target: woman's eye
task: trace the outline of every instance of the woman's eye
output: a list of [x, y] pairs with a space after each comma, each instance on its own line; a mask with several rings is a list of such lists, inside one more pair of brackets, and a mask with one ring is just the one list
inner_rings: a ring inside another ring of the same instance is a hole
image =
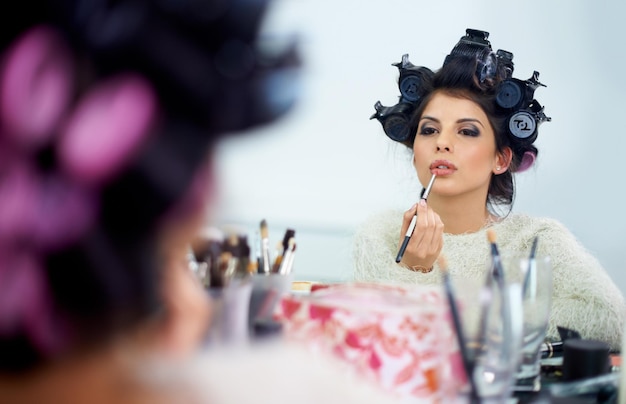
[[436, 133], [436, 129], [432, 127], [423, 127], [419, 130], [419, 134], [422, 135], [430, 135]]
[[477, 129], [473, 129], [467, 128], [468, 129], [464, 129], [460, 130], [460, 133], [465, 136], [476, 137], [480, 135], [480, 133]]

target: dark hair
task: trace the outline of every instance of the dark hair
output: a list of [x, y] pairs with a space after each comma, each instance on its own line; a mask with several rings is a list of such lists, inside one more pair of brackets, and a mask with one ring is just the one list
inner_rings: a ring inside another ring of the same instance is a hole
[[509, 147], [512, 152], [512, 160], [507, 171], [498, 175], [492, 174], [486, 203], [492, 212], [499, 206], [508, 206], [510, 212], [514, 198], [514, 179], [512, 173], [524, 171], [534, 163], [538, 150], [533, 144], [538, 135], [538, 125], [552, 119], [544, 114], [543, 108], [534, 97], [535, 90], [543, 84], [538, 81], [539, 72], [535, 71], [529, 79], [523, 81], [513, 77], [513, 53], [500, 49], [494, 52], [488, 39], [489, 32], [468, 28], [449, 54], [445, 58], [442, 68], [435, 73], [427, 67], [413, 65], [405, 53], [400, 62], [392, 64], [399, 69], [398, 87], [400, 91], [399, 101], [394, 106], [385, 106], [378, 100], [374, 106], [376, 112], [369, 117], [379, 121], [388, 137], [412, 150], [419, 120], [425, 107], [435, 94], [441, 92], [474, 101], [484, 110], [494, 131], [497, 152], [502, 152]]
[[[165, 218], [188, 200], [190, 189], [207, 157], [207, 152], [219, 137], [272, 121], [283, 115], [293, 104], [296, 95], [284, 92], [294, 87], [292, 80], [300, 61], [294, 44], [265, 50], [258, 47], [260, 27], [268, 2], [239, 0], [178, 1], [122, 0], [111, 2], [97, 2], [85, 0], [24, 0], [0, 15], [4, 33], [0, 37], [1, 55], [6, 58], [8, 48], [35, 27], [45, 26], [57, 34], [69, 51], [68, 64], [73, 66], [73, 89], [67, 108], [73, 108], [78, 101], [101, 83], [129, 72], [149, 85], [156, 96], [159, 111], [147, 130], [149, 134], [111, 176], [94, 185], [75, 178], [82, 174], [63, 169], [59, 151], [59, 127], [47, 131], [45, 144], [9, 139], [0, 131], [0, 148], [19, 151], [18, 165], [0, 155], [0, 211], [3, 197], [17, 198], [19, 188], [11, 188], [10, 177], [25, 165], [39, 187], [52, 196], [47, 211], [35, 211], [51, 220], [62, 210], [70, 210], [69, 190], [75, 190], [93, 213], [91, 222], [61, 245], [42, 247], [40, 230], [9, 234], [0, 228], [0, 304], [11, 295], [7, 289], [17, 285], [27, 291], [13, 311], [0, 306], [0, 372], [14, 373], [31, 369], [77, 347], [94, 344], [159, 312], [162, 304], [159, 294], [161, 261], [158, 247]], [[51, 230], [61, 238], [65, 229], [58, 222]], [[27, 152], [23, 153], [23, 144], [28, 144]], [[71, 210], [66, 216], [73, 219]]]
[[436, 93], [443, 93], [456, 97], [469, 99], [479, 105], [486, 114], [494, 132], [497, 152], [501, 152], [506, 148], [510, 148], [512, 152], [512, 160], [508, 170], [499, 175], [493, 174], [490, 182], [487, 201], [492, 210], [497, 206], [511, 206], [514, 200], [514, 194], [515, 190], [513, 173], [517, 171], [527, 153], [538, 154], [538, 150], [531, 141], [510, 135], [508, 127], [510, 112], [498, 108], [496, 101], [498, 85], [506, 78], [497, 74], [490, 80], [485, 80], [481, 83], [476, 74], [480, 58], [472, 56], [457, 56], [448, 58], [443, 67], [436, 72], [423, 78], [424, 95], [412, 116], [410, 128], [410, 137], [401, 143], [411, 150], [416, 136], [419, 121], [426, 106]]

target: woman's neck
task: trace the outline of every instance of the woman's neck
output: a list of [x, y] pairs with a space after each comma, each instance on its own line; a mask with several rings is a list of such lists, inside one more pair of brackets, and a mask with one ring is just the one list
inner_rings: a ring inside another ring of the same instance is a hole
[[460, 234], [477, 232], [493, 219], [486, 206], [485, 199], [474, 197], [476, 196], [458, 197], [460, 196], [448, 197], [431, 194], [428, 200], [428, 204], [440, 217], [444, 225], [444, 232], [450, 234]]

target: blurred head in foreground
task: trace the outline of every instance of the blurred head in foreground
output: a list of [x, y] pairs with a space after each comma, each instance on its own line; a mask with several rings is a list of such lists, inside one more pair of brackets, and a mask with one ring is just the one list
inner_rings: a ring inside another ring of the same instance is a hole
[[[178, 255], [196, 228], [212, 195], [211, 147], [223, 136], [273, 121], [285, 113], [294, 102], [293, 85], [298, 63], [294, 45], [265, 40], [260, 35], [268, 1], [230, 0], [123, 0], [112, 2], [92, 0], [21, 1], [0, 16], [2, 23], [0, 78], [0, 377], [24, 374], [109, 343], [119, 337], [173, 322], [172, 315], [190, 313], [177, 306], [195, 298], [182, 270], [175, 272]], [[203, 294], [196, 291], [198, 300], [189, 304], [205, 315]]]

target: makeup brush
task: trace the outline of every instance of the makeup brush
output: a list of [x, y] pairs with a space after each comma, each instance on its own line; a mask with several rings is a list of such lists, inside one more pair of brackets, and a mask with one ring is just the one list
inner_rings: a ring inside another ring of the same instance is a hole
[[504, 279], [504, 272], [502, 266], [501, 258], [496, 241], [496, 235], [494, 230], [490, 228], [487, 231], [487, 237], [491, 247], [491, 253], [493, 264], [493, 271], [492, 275], [499, 283], [503, 283]]
[[582, 339], [581, 334], [574, 330], [566, 328], [567, 327], [557, 326], [557, 330], [562, 341], [546, 341], [541, 344], [540, 350], [542, 359], [548, 358], [559, 357], [563, 357], [563, 346], [564, 342], [570, 339]]
[[[491, 252], [493, 264], [493, 272], [487, 276], [494, 277], [501, 299], [501, 319], [506, 326], [503, 329], [503, 338], [510, 341], [514, 335], [515, 319], [511, 318], [512, 314], [510, 292], [506, 285], [504, 269], [502, 265], [502, 261], [496, 241], [496, 235], [494, 229], [487, 229], [487, 235], [491, 248]], [[486, 334], [486, 318], [481, 318], [481, 327], [480, 331], [484, 337]], [[507, 350], [504, 355], [513, 354], [508, 350], [515, 350], [507, 346]], [[484, 317], [488, 313], [482, 313]], [[491, 284], [489, 286], [491, 291]]]
[[288, 253], [290, 245], [289, 244], [291, 239], [295, 237], [295, 230], [288, 228], [285, 232], [284, 236], [281, 242], [278, 243], [277, 248], [277, 253], [272, 269], [272, 273], [279, 273], [280, 271], [281, 264], [285, 257]]
[[479, 403], [478, 396], [477, 387], [473, 376], [474, 366], [473, 360], [470, 358], [466, 343], [466, 338], [462, 327], [459, 310], [456, 303], [447, 265], [447, 261], [443, 255], [440, 255], [437, 260], [438, 265], [443, 276], [444, 287], [452, 318], [455, 333], [467, 379], [470, 385], [470, 403]]
[[[490, 304], [492, 303], [494, 289], [493, 286], [494, 279], [502, 279], [501, 275], [502, 269], [500, 261], [500, 256], [496, 242], [496, 235], [493, 229], [487, 229], [487, 236], [491, 249], [491, 254], [493, 267], [491, 272], [487, 273], [484, 287], [480, 295], [480, 313], [478, 335], [477, 339], [478, 345], [478, 349], [483, 349], [485, 345]], [[498, 281], [499, 285], [504, 285], [499, 281]]]
[[220, 229], [213, 227], [209, 227], [201, 232], [192, 242], [192, 249], [196, 259], [199, 264], [199, 271], [202, 271], [201, 283], [207, 288], [214, 284], [219, 284], [221, 276], [218, 269], [219, 263], [219, 257], [222, 251], [224, 240], [224, 234]]
[[524, 277], [522, 293], [524, 297], [527, 293], [531, 296], [536, 296], [536, 271], [537, 271], [535, 258], [536, 254], [536, 250], [538, 241], [538, 236], [535, 236], [532, 244], [530, 254], [528, 260], [528, 267]]
[[248, 263], [247, 269], [249, 274], [254, 275], [254, 274], [258, 274], [258, 260], [252, 259], [250, 259]]
[[223, 273], [224, 278], [228, 280], [232, 278], [236, 273], [239, 261], [239, 239], [236, 233], [230, 233], [224, 243], [222, 252], [228, 252], [230, 255], [227, 264]]
[[[413, 217], [405, 234], [405, 237], [400, 248], [396, 258], [396, 263], [400, 263], [401, 261], [409, 241], [414, 231], [416, 225], [417, 217], [417, 212]], [[427, 200], [428, 196], [436, 178], [436, 174], [433, 174], [428, 185], [425, 190], [425, 191], [421, 197], [422, 200]]]
[[283, 255], [285, 255], [287, 251], [289, 246], [289, 242], [291, 238], [295, 237], [295, 230], [293, 229], [288, 228], [285, 232], [282, 242], [282, 247]]
[[554, 358], [563, 357], [563, 341], [557, 341], [553, 342], [549, 341], [546, 341], [541, 344], [540, 349], [541, 355], [541, 359]]
[[290, 237], [288, 241], [288, 245], [282, 260], [279, 268], [278, 273], [282, 275], [289, 275], [292, 271], [295, 254], [296, 245], [294, 237]]
[[278, 272], [285, 253], [285, 247], [284, 247], [282, 242], [278, 242], [276, 246], [276, 255], [273, 263], [271, 272], [273, 273], [277, 273]]
[[246, 277], [249, 275], [250, 257], [251, 252], [250, 248], [246, 234], [238, 234], [238, 263], [236, 271], [236, 276], [241, 277]]
[[260, 258], [261, 258], [259, 266], [258, 271], [263, 274], [269, 274], [271, 271], [271, 264], [269, 246], [269, 234], [267, 222], [264, 218], [260, 224], [260, 231], [261, 243]]

